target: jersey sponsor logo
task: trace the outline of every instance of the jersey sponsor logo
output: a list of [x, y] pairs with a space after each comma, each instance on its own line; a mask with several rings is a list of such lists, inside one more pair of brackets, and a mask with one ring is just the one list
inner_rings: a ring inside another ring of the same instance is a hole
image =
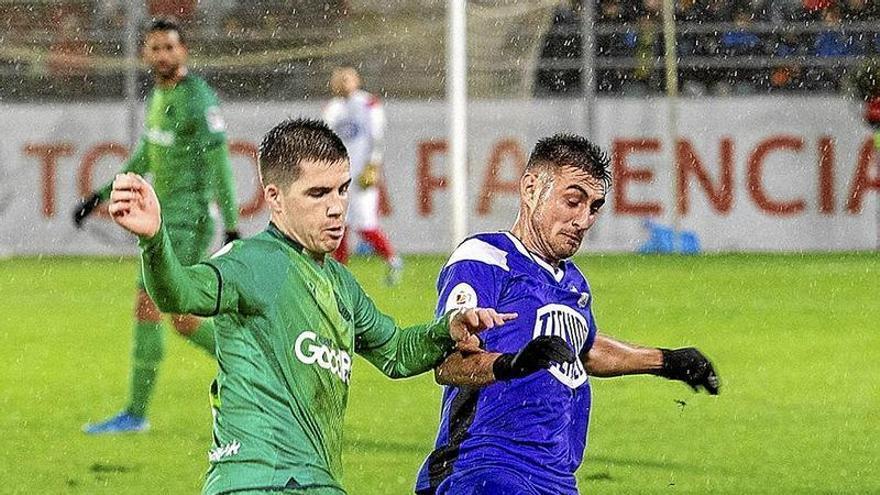
[[298, 360], [307, 365], [317, 365], [321, 368], [329, 371], [341, 379], [344, 383], [348, 384], [350, 376], [352, 363], [351, 357], [346, 351], [334, 348], [324, 344], [319, 343], [317, 335], [311, 331], [304, 331], [297, 338], [293, 349]]
[[235, 440], [230, 443], [225, 445], [216, 447], [209, 452], [209, 462], [217, 462], [223, 458], [233, 456], [239, 453], [241, 446], [240, 442]]
[[444, 313], [448, 313], [450, 310], [463, 308], [468, 309], [477, 307], [477, 296], [473, 287], [466, 283], [460, 283], [453, 288], [448, 297], [445, 307]]
[[157, 128], [147, 128], [145, 135], [146, 140], [151, 143], [162, 146], [169, 147], [173, 145], [175, 141], [175, 136], [173, 132], [164, 130]]
[[226, 127], [225, 121], [218, 107], [214, 106], [208, 108], [205, 113], [206, 122], [210, 131], [214, 133], [217, 133], [225, 131]]
[[[571, 307], [559, 304], [549, 304], [537, 309], [535, 327], [533, 333], [533, 338], [541, 336], [558, 336], [564, 339], [578, 353], [586, 343], [589, 332], [588, 326], [584, 316]], [[563, 363], [555, 365], [548, 370], [555, 378], [568, 387], [575, 389], [587, 381], [587, 374], [580, 359], [576, 359], [573, 363]]]

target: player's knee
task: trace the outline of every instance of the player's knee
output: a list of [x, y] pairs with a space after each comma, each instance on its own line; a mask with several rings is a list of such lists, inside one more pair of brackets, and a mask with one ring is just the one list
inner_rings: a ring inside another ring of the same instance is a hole
[[148, 322], [157, 323], [161, 322], [161, 313], [158, 308], [145, 291], [141, 290], [137, 293], [135, 308], [135, 317], [138, 322]]
[[198, 329], [201, 324], [201, 319], [191, 315], [172, 315], [172, 325], [179, 335], [186, 337], [192, 335]]

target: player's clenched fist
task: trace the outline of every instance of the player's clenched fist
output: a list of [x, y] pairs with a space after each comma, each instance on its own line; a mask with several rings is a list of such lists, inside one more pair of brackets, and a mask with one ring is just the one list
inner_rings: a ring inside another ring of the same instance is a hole
[[490, 308], [470, 308], [456, 310], [449, 320], [449, 332], [451, 337], [457, 344], [458, 350], [465, 352], [480, 352], [479, 345], [479, 340], [474, 334], [480, 331], [504, 325], [506, 321], [514, 320], [518, 315], [514, 313], [499, 313]]
[[161, 223], [160, 206], [155, 192], [150, 184], [139, 175], [132, 173], [118, 174], [113, 183], [110, 199], [109, 211], [116, 223], [138, 236], [150, 238], [158, 232]]
[[693, 347], [680, 349], [660, 349], [663, 356], [663, 362], [662, 369], [657, 374], [669, 379], [683, 381], [692, 387], [694, 391], [704, 388], [709, 394], [718, 395], [719, 391], [719, 380], [712, 364], [699, 350]]
[[557, 364], [568, 363], [573, 363], [577, 357], [574, 351], [563, 338], [556, 336], [548, 336], [544, 335], [532, 340], [517, 353], [506, 353], [499, 356], [493, 364], [493, 373], [496, 380], [507, 380], [524, 377], [541, 370], [549, 368]]

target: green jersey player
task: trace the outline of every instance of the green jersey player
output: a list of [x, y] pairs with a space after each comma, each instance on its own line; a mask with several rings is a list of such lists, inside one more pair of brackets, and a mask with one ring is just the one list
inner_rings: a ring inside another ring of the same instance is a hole
[[[185, 64], [187, 51], [178, 26], [168, 21], [154, 21], [147, 33], [143, 54], [155, 77], [155, 85], [147, 100], [145, 130], [138, 146], [124, 167], [124, 171], [152, 175], [154, 187], [164, 206], [166, 230], [182, 263], [192, 265], [205, 258], [214, 234], [214, 223], [210, 214], [210, 204], [216, 201], [222, 213], [227, 241], [237, 238], [237, 203], [222, 118], [219, 114], [217, 97], [204, 80], [187, 72]], [[158, 366], [164, 354], [164, 347], [160, 313], [143, 288], [143, 282], [139, 280], [136, 307], [129, 402], [124, 411], [108, 420], [84, 426], [84, 432], [93, 434], [145, 431], [150, 425], [145, 419], [148, 402], [153, 392]], [[172, 315], [172, 323], [177, 332], [213, 356], [214, 352], [213, 322], [187, 315]], [[100, 202], [109, 199], [111, 187], [108, 183], [79, 205], [73, 219], [78, 227]]]
[[392, 379], [428, 372], [456, 348], [479, 352], [479, 341], [471, 332], [500, 325], [516, 316], [487, 309], [471, 309], [446, 314], [429, 323], [402, 329], [377, 309], [349, 271], [330, 256], [342, 240], [351, 178], [347, 152], [341, 140], [321, 121], [291, 120], [272, 128], [261, 143], [259, 159], [264, 196], [271, 213], [269, 228], [256, 236], [228, 244], [207, 261], [185, 268], [175, 256], [167, 224], [151, 186], [136, 174], [119, 175], [114, 182], [109, 209], [117, 223], [139, 236], [146, 287], [161, 310], [215, 317], [219, 373], [212, 387], [214, 445], [209, 455], [211, 466], [202, 492], [208, 494], [253, 492], [328, 494], [343, 494], [341, 457], [342, 429], [352, 370], [352, 355], [358, 353]]

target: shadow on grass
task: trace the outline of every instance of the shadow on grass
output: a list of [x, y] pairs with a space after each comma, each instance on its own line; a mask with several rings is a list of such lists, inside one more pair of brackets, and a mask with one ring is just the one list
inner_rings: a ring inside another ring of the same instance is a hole
[[668, 461], [661, 461], [639, 458], [627, 458], [598, 455], [587, 455], [584, 461], [584, 465], [588, 466], [593, 466], [599, 464], [608, 464], [622, 466], [661, 469], [665, 469], [688, 470], [694, 466], [678, 462]]
[[126, 473], [138, 470], [135, 466], [129, 466], [116, 464], [94, 463], [90, 466], [89, 471], [96, 474], [115, 473]]
[[[366, 438], [353, 436], [345, 439], [345, 447], [346, 451], [367, 452], [378, 452], [390, 454], [396, 454], [403, 453], [417, 455], [426, 455], [431, 449], [433, 445], [426, 445], [421, 442], [407, 442], [383, 439]], [[684, 463], [671, 461], [662, 461], [640, 458], [627, 458], [602, 455], [588, 455], [583, 463], [585, 467], [598, 467], [603, 464], [622, 466], [661, 469], [690, 470], [693, 466]], [[613, 479], [607, 471], [588, 473], [584, 479], [607, 480]]]
[[398, 453], [402, 453], [418, 455], [426, 455], [432, 448], [433, 444], [425, 444], [422, 442], [414, 443], [389, 440], [381, 440], [366, 438], [351, 437], [345, 439], [345, 449], [349, 451], [366, 452], [379, 452], [393, 454]]

